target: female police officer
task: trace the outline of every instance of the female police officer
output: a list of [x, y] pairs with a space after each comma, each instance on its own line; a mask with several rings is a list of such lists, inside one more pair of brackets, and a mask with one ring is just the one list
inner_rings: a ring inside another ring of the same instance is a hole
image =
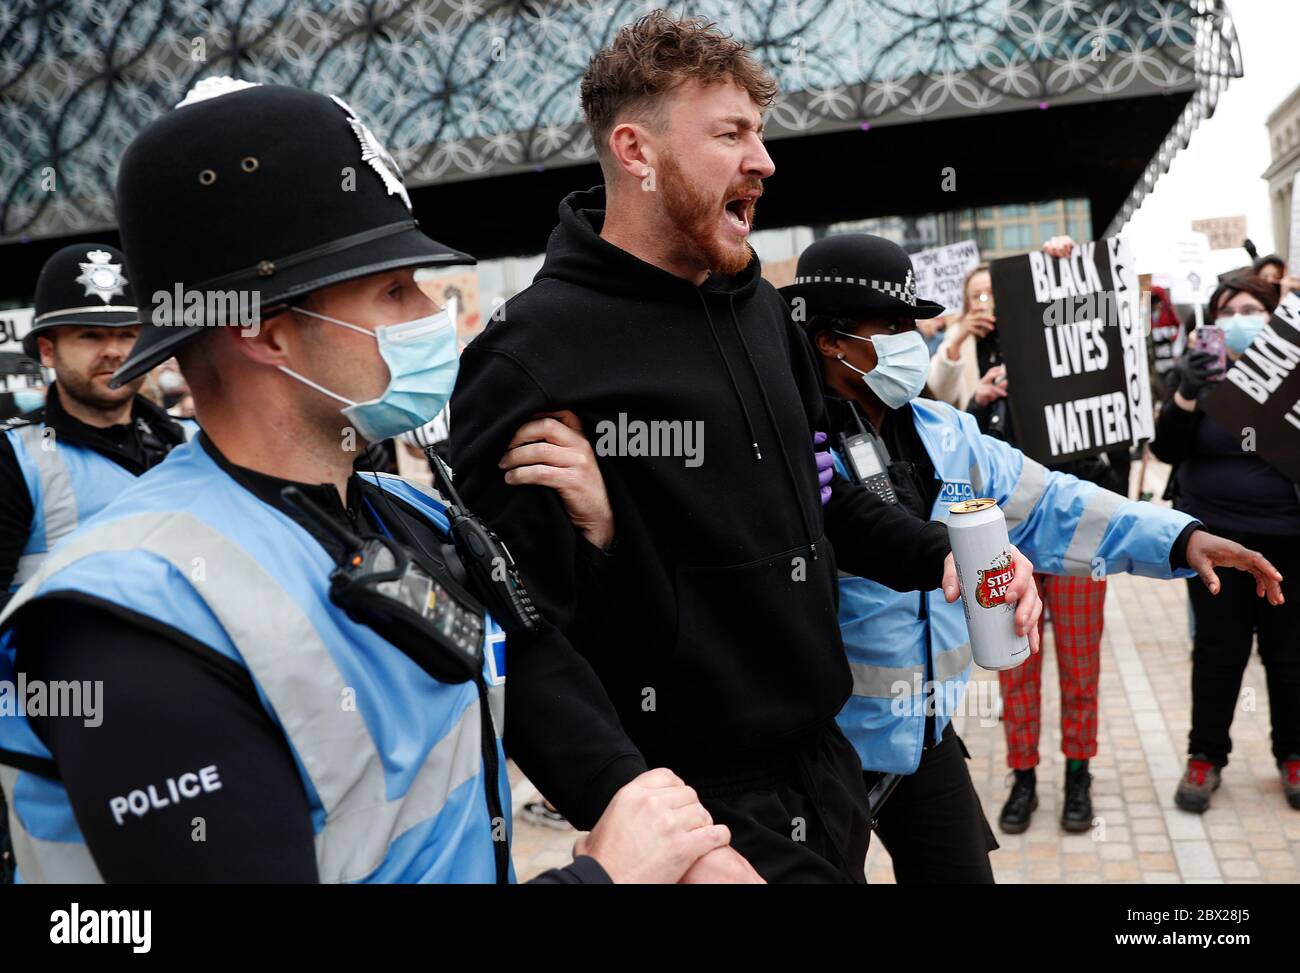
[[[855, 470], [919, 519], [945, 520], [950, 504], [973, 497], [995, 497], [1003, 509], [1011, 539], [1042, 572], [1087, 574], [1100, 557], [1108, 569], [1161, 577], [1197, 573], [1215, 591], [1214, 565], [1247, 569], [1278, 598], [1277, 573], [1260, 555], [1202, 530], [1191, 517], [1127, 499], [1070, 476], [1048, 471], [1006, 443], [981, 435], [972, 417], [941, 403], [921, 398], [929, 357], [914, 321], [940, 313], [940, 306], [916, 297], [910, 258], [891, 241], [860, 233], [817, 240], [800, 255], [794, 283], [781, 293], [805, 314], [808, 333], [822, 362], [834, 447], [851, 438], [881, 458], [885, 477]], [[881, 811], [876, 829], [889, 850], [899, 882], [976, 882], [993, 880], [987, 852], [996, 847], [962, 757], [964, 747], [950, 726], [972, 666], [963, 610], [938, 593], [898, 593], [858, 577], [842, 576], [840, 626], [854, 674], [854, 692], [838, 721], [857, 749], [865, 771], [905, 775]], [[836, 455], [841, 470], [851, 473], [843, 455]]]
[[[136, 137], [120, 163], [116, 211], [135, 286], [153, 302], [148, 324], [114, 381], [122, 383], [176, 354], [205, 430], [55, 549], [0, 616], [5, 664], [32, 684], [102, 684], [109, 714], [99, 724], [36, 706], [0, 718], [0, 780], [11, 801], [20, 879], [66, 881], [507, 881], [510, 797], [501, 742], [505, 688], [512, 708], [507, 741], [526, 772], [580, 826], [596, 825], [582, 858], [553, 881], [675, 880], [729, 840], [682, 782], [665, 769], [647, 772], [588, 668], [544, 620], [512, 624], [509, 684], [499, 627], [478, 601], [490, 592], [464, 579], [446, 551], [448, 516], [438, 499], [402, 479], [352, 473], [355, 450], [427, 422], [446, 404], [457, 371], [454, 324], [414, 286], [413, 267], [472, 262], [419, 232], [399, 170], [346, 103], [306, 91], [212, 79]], [[400, 594], [363, 582], [372, 561]], [[409, 621], [403, 606], [433, 617], [435, 631]]]

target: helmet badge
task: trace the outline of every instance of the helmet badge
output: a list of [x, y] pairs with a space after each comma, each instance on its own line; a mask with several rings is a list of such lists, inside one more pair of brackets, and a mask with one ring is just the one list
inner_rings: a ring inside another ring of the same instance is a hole
[[109, 304], [114, 296], [124, 294], [126, 281], [121, 268], [121, 264], [111, 263], [112, 256], [109, 252], [101, 250], [92, 250], [87, 253], [87, 262], [78, 263], [82, 272], [74, 281], [85, 286], [85, 296], [98, 296], [105, 304]]
[[361, 146], [362, 158], [381, 178], [389, 195], [396, 194], [401, 197], [409, 211], [413, 208], [399, 167], [394, 159], [370, 129], [357, 116], [351, 107], [343, 99], [331, 94], [332, 100], [348, 113], [348, 121]]

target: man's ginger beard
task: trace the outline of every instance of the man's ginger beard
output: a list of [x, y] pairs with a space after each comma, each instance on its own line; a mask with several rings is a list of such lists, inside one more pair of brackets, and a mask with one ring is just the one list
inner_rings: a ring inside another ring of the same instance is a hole
[[[723, 206], [727, 198], [713, 198], [693, 185], [671, 156], [665, 156], [657, 171], [657, 189], [665, 213], [672, 224], [678, 238], [677, 248], [715, 274], [734, 275], [744, 270], [753, 258], [753, 252], [746, 240], [738, 245], [727, 246], [719, 241]], [[735, 187], [728, 187], [727, 196], [760, 186], [755, 179]], [[752, 231], [756, 207], [751, 208], [749, 216]]]
[[61, 357], [57, 339], [54, 343], [53, 360], [57, 382], [60, 392], [86, 408], [102, 412], [111, 411], [134, 397], [144, 383], [145, 375], [115, 390], [102, 391], [94, 384], [91, 373], [111, 365], [115, 368], [121, 364], [121, 359], [97, 356], [86, 371], [78, 371]]

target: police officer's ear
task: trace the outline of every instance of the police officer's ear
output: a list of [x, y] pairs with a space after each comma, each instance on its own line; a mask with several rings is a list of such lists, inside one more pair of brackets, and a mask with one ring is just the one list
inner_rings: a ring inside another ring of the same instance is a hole
[[828, 359], [837, 359], [843, 351], [841, 343], [844, 339], [837, 335], [832, 327], [815, 327], [812, 334], [812, 340], [821, 356]]
[[36, 341], [41, 365], [48, 368], [54, 368], [54, 336], [38, 335]]
[[300, 327], [298, 319], [287, 305], [261, 310], [257, 328], [221, 328], [213, 329], [217, 338], [227, 343], [230, 350], [232, 341], [234, 353], [262, 365], [277, 366], [290, 363], [289, 352]]

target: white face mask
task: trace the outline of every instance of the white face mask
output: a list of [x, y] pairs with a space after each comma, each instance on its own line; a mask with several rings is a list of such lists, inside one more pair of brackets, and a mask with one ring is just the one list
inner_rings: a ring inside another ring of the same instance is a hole
[[869, 338], [840, 331], [834, 333], [857, 340], [870, 341], [876, 349], [877, 364], [870, 372], [864, 371], [851, 364], [840, 354], [837, 360], [861, 375], [864, 381], [889, 409], [897, 409], [918, 396], [924, 388], [929, 372], [929, 352], [922, 335], [916, 329], [896, 334], [874, 336]]

